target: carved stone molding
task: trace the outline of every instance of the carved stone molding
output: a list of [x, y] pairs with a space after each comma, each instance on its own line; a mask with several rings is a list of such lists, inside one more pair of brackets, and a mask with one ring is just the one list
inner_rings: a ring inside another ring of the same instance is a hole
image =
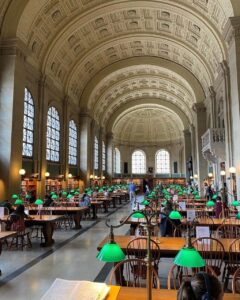
[[206, 112], [206, 108], [204, 104], [202, 103], [195, 103], [192, 107], [192, 108], [196, 113], [205, 112]]
[[235, 39], [239, 39], [240, 37], [240, 18], [239, 16], [237, 17], [233, 17], [229, 18], [229, 19], [224, 29], [223, 36], [229, 47], [231, 46]]
[[25, 45], [20, 39], [14, 38], [15, 39], [10, 39], [1, 41], [0, 48], [0, 55], [4, 56], [5, 55], [15, 55], [25, 59], [26, 57], [29, 53], [26, 46]]

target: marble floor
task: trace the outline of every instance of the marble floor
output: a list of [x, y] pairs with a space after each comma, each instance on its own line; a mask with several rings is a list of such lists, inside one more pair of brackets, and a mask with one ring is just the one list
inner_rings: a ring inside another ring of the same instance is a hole
[[[55, 230], [54, 235], [55, 243], [53, 247], [45, 248], [41, 248], [39, 240], [33, 240], [33, 247], [29, 249], [19, 250], [7, 250], [3, 249], [2, 255], [0, 257], [0, 267], [2, 271], [2, 275], [0, 278], [0, 300], [14, 299], [21, 300], [37, 300], [41, 298], [56, 278], [60, 278], [72, 280], [86, 280], [102, 282], [107, 282], [109, 273], [112, 266], [109, 262], [106, 264], [97, 260], [96, 257], [98, 244], [108, 233], [108, 229], [105, 224], [107, 214], [99, 213], [97, 221], [87, 220], [82, 220], [82, 230]], [[118, 223], [120, 219], [130, 213], [131, 209], [130, 204], [126, 204], [114, 209], [109, 209], [108, 218], [113, 222]], [[162, 258], [160, 265], [160, 272], [161, 288], [166, 287], [167, 273], [170, 267], [172, 260]], [[129, 233], [129, 225], [124, 225], [113, 233], [124, 235]]]

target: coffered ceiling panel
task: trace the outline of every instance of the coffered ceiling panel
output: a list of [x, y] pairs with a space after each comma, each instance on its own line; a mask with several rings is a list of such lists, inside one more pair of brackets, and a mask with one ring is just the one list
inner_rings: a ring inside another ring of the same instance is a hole
[[141, 66], [128, 67], [111, 74], [111, 76], [107, 76], [97, 85], [95, 87], [91, 94], [88, 105], [88, 110], [93, 112], [94, 119], [98, 121], [101, 126], [105, 125], [111, 115], [123, 105], [131, 102], [136, 99], [146, 99], [146, 103], [148, 103], [150, 99], [155, 99], [164, 100], [175, 105], [185, 113], [190, 122], [192, 119], [192, 112], [191, 108], [196, 101], [194, 93], [190, 85], [185, 79], [165, 68], [147, 65], [139, 65]]
[[170, 0], [154, 1], [101, 1], [61, 0], [44, 1], [30, 0], [27, 6], [19, 24], [17, 34], [27, 45], [32, 54], [32, 59], [39, 63], [43, 72], [60, 85], [66, 87], [66, 92], [73, 97], [80, 98], [83, 90], [89, 80], [101, 69], [115, 61], [122, 60], [127, 57], [140, 56], [155, 56], [173, 60], [189, 69], [200, 81], [206, 91], [216, 74], [218, 65], [225, 57], [225, 47], [221, 37], [221, 33], [229, 15], [234, 14], [230, 1], [216, 0], [212, 1], [200, 0], [182, 0], [174, 1]]
[[113, 129], [114, 141], [117, 143], [142, 144], [153, 144], [174, 142], [174, 141], [181, 140], [182, 136], [183, 126], [180, 119], [177, 115], [163, 107], [153, 107], [149, 106], [127, 112], [119, 117], [114, 124]]

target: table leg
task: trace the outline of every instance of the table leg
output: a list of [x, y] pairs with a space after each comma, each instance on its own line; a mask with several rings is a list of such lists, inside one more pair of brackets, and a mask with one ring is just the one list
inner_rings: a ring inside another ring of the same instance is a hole
[[45, 247], [52, 246], [50, 245], [54, 244], [54, 239], [51, 237], [53, 237], [54, 227], [54, 222], [48, 222], [44, 224], [43, 225], [43, 230], [42, 230], [45, 242], [40, 244], [40, 246]]
[[80, 223], [82, 218], [82, 213], [81, 212], [77, 212], [74, 216], [74, 218], [75, 228], [73, 229], [81, 229], [82, 227]]
[[98, 205], [92, 204], [91, 207], [92, 207], [92, 211], [93, 215], [92, 219], [96, 219], [97, 217], [96, 210], [96, 206]]
[[104, 201], [104, 212], [107, 213], [108, 211], [108, 205], [107, 201]]

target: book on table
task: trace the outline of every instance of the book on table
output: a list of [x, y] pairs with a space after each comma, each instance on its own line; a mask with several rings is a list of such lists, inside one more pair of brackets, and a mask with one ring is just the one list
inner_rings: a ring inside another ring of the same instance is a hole
[[104, 300], [106, 297], [110, 289], [111, 288], [104, 283], [100, 283], [87, 281], [77, 281], [61, 279], [57, 278], [53, 283], [49, 289], [40, 300], [57, 300], [55, 299], [62, 300]]

